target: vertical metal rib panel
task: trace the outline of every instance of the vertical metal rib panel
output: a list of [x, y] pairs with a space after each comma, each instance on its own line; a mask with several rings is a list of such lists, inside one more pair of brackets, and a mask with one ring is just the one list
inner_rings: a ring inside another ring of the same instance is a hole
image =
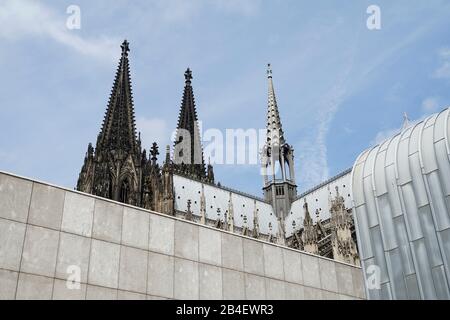
[[375, 264], [381, 268], [381, 285], [379, 290], [366, 290], [367, 297], [371, 299], [401, 298], [450, 299], [450, 280], [449, 268], [450, 246], [450, 108], [438, 114], [433, 115], [414, 126], [404, 130], [398, 135], [380, 145], [363, 152], [356, 161], [351, 176], [351, 186], [353, 194], [354, 214], [356, 229], [364, 274], [369, 266]]

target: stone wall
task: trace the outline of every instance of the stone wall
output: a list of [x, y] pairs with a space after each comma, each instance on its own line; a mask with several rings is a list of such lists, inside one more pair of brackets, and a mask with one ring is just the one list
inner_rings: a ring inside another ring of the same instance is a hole
[[[239, 299], [359, 299], [365, 297], [361, 269], [327, 259], [204, 226], [85, 194], [0, 172], [0, 299]], [[66, 288], [69, 266], [77, 266], [81, 272], [81, 285], [79, 290]]]

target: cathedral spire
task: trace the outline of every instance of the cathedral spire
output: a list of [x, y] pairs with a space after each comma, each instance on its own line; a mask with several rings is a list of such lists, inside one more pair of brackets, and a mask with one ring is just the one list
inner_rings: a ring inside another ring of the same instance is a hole
[[129, 50], [129, 42], [125, 39], [121, 46], [122, 52], [109, 100], [108, 105], [97, 144], [97, 149], [106, 149], [110, 151], [122, 151], [126, 152], [138, 150], [139, 144], [136, 135], [134, 112], [128, 55]]
[[168, 145], [166, 145], [165, 163], [165, 165], [169, 165], [170, 163], [170, 146]]
[[185, 84], [181, 106], [177, 126], [173, 160], [178, 170], [195, 178], [201, 179], [205, 179], [206, 177], [205, 163], [203, 157], [197, 113], [192, 85], [192, 72], [189, 68], [184, 72]]
[[268, 98], [267, 121], [267, 142], [271, 144], [283, 145], [285, 143], [283, 131], [276, 99], [273, 83], [272, 74], [272, 70], [269, 62], [267, 70], [268, 82]]
[[264, 184], [263, 188], [266, 200], [272, 204], [277, 218], [284, 218], [289, 214], [291, 203], [295, 200], [296, 192], [293, 149], [285, 140], [281, 122], [273, 84], [273, 78], [271, 66], [272, 65], [268, 64], [267, 72], [268, 82], [268, 98], [266, 128], [266, 141], [261, 154], [262, 173], [264, 178]]
[[145, 180], [143, 176], [143, 167], [146, 163], [146, 154], [141, 152], [141, 140], [136, 135], [134, 111], [130, 75], [128, 55], [129, 51], [129, 44], [126, 39], [121, 46], [121, 55], [101, 130], [98, 136], [94, 154], [86, 169], [87, 174], [81, 177], [77, 185], [78, 190], [133, 205], [142, 205], [142, 185]]

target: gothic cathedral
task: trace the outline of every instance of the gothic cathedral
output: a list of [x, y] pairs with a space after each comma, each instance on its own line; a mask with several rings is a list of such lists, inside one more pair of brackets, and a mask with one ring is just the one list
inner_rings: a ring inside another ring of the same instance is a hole
[[[162, 167], [158, 163], [159, 147], [154, 141], [148, 153], [142, 148], [140, 133], [136, 135], [136, 130], [129, 64], [129, 43], [125, 40], [121, 46], [121, 56], [104, 118], [95, 148], [89, 143], [77, 184], [77, 190], [154, 211], [175, 216], [252, 237], [285, 245], [353, 264], [359, 264], [354, 227], [351, 211], [336, 187], [336, 197], [331, 199], [330, 185], [335, 185], [348, 178], [344, 175], [330, 180], [302, 195], [297, 195], [294, 165], [294, 149], [286, 141], [282, 127], [273, 84], [271, 68], [268, 64], [268, 100], [265, 143], [261, 153], [261, 162], [264, 181], [262, 198], [224, 187], [215, 182], [213, 166], [205, 163], [192, 84], [192, 71], [188, 68], [184, 74], [185, 82], [172, 156], [170, 146], [166, 146]], [[328, 208], [316, 208], [316, 220], [311, 217], [308, 201], [317, 196], [314, 206], [320, 206], [318, 199], [326, 193], [328, 197]]]

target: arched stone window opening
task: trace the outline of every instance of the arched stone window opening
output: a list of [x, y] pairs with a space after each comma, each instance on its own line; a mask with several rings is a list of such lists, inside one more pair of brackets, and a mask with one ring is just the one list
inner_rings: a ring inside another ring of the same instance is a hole
[[129, 202], [130, 187], [129, 183], [127, 179], [126, 179], [122, 182], [120, 190], [120, 199], [119, 197], [120, 202], [127, 203]]

